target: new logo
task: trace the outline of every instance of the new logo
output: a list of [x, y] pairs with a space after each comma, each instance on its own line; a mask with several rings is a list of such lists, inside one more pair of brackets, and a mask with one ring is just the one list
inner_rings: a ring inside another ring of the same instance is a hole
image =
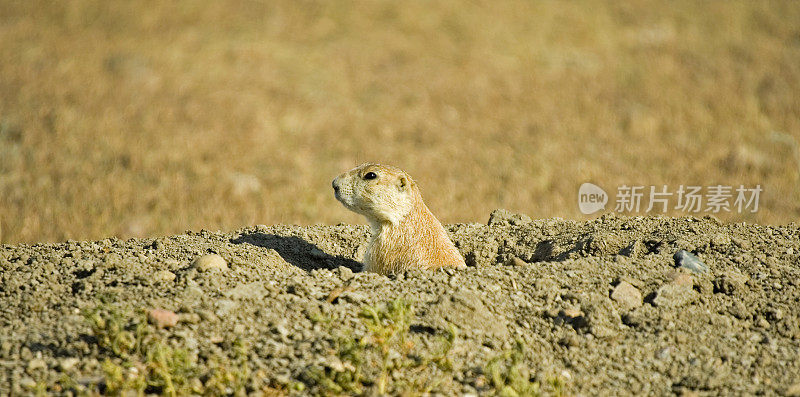
[[604, 209], [608, 201], [608, 196], [604, 190], [598, 186], [591, 183], [584, 183], [579, 187], [578, 201], [579, 209], [583, 214], [588, 215]]

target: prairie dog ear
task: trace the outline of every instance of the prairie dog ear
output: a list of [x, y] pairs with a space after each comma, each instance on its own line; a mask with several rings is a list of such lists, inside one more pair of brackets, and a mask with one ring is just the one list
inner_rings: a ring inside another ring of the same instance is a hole
[[407, 177], [405, 176], [400, 176], [398, 179], [397, 187], [399, 191], [405, 191], [408, 189], [409, 185], [409, 181]]

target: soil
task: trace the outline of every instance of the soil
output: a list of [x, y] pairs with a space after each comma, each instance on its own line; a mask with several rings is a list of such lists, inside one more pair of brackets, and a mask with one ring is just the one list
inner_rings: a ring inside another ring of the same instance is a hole
[[[499, 210], [492, 213], [489, 224], [457, 224], [446, 227], [469, 264], [468, 269], [407, 273], [389, 276], [360, 272], [359, 256], [369, 235], [367, 226], [257, 226], [226, 233], [203, 231], [156, 238], [3, 246], [0, 250], [0, 395], [29, 393], [37, 387], [50, 393], [68, 393], [76, 391], [59, 386], [65, 376], [82, 385], [103, 384], [102, 361], [114, 355], [99, 344], [83, 313], [103, 301], [122, 309], [161, 309], [178, 314], [179, 323], [159, 331], [167, 341], [195, 353], [201, 370], [216, 356], [233, 358], [233, 341], [247, 345], [246, 358], [249, 374], [245, 391], [296, 394], [323, 393], [307, 374], [310, 367], [340, 368], [335, 347], [342, 339], [363, 340], [370, 332], [360, 314], [364, 308], [400, 297], [414, 305], [408, 338], [431, 350], [454, 326], [458, 334], [448, 355], [453, 365], [434, 374], [443, 380], [430, 389], [444, 395], [487, 394], [497, 390], [486, 374], [487, 363], [517, 345], [524, 346], [522, 362], [545, 392], [573, 395], [662, 395], [681, 392], [702, 395], [800, 395], [800, 228], [795, 224], [778, 227], [749, 224], [723, 224], [713, 218], [622, 217], [609, 215], [583, 222], [554, 219], [530, 220], [527, 216]], [[674, 256], [682, 249], [704, 265], [682, 268]], [[376, 394], [375, 370], [366, 370], [363, 393]], [[219, 254], [226, 263], [207, 260], [200, 265], [194, 261], [205, 254]], [[401, 382], [414, 367], [398, 369], [389, 382]]]

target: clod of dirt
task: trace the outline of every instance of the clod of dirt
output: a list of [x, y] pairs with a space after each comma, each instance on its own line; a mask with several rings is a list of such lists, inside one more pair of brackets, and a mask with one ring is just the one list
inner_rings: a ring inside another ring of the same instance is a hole
[[695, 300], [698, 294], [693, 288], [693, 281], [688, 274], [677, 274], [673, 280], [659, 288], [652, 302], [655, 306], [674, 308], [682, 306]]
[[514, 213], [504, 209], [498, 209], [493, 211], [490, 215], [488, 222], [488, 226], [495, 226], [503, 224], [513, 225], [515, 226], [522, 225], [532, 222], [531, 218], [524, 214], [520, 214]]

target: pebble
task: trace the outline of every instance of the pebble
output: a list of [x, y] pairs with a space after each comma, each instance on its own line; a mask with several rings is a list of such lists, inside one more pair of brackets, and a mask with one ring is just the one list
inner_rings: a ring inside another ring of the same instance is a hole
[[677, 307], [682, 306], [695, 300], [697, 296], [697, 292], [693, 290], [691, 283], [679, 282], [674, 282], [674, 281], [664, 285], [659, 288], [653, 301], [653, 304], [659, 307]]
[[511, 257], [506, 263], [506, 265], [510, 266], [514, 266], [523, 267], [527, 265], [527, 263], [523, 260], [516, 256]]
[[19, 381], [20, 386], [27, 389], [32, 389], [36, 387], [36, 383], [33, 379], [26, 377]]
[[30, 375], [31, 374], [37, 370], [40, 369], [46, 369], [47, 365], [45, 361], [41, 358], [34, 358], [29, 361], [27, 367], [27, 371]]
[[220, 255], [216, 254], [208, 254], [197, 257], [193, 262], [192, 266], [203, 272], [219, 270], [227, 270], [228, 268], [227, 263]]
[[159, 270], [161, 271], [157, 271], [154, 275], [154, 279], [157, 281], [169, 282], [174, 280], [177, 276], [175, 274], [167, 270]]
[[79, 359], [74, 357], [66, 357], [68, 358], [64, 358], [59, 361], [59, 366], [62, 371], [68, 371], [73, 368], [79, 363]]
[[338, 277], [343, 281], [350, 280], [353, 276], [353, 272], [349, 267], [343, 266], [339, 266], [335, 271]]
[[171, 311], [163, 309], [152, 309], [147, 312], [148, 319], [155, 325], [159, 328], [173, 327], [177, 324], [179, 317], [177, 314]]
[[572, 308], [567, 308], [561, 311], [561, 315], [562, 313], [564, 317], [572, 318], [576, 318], [584, 315], [584, 314], [579, 308], [571, 307]]
[[682, 267], [678, 270], [673, 270], [667, 273], [667, 277], [670, 281], [671, 284], [678, 285], [688, 285], [692, 286], [694, 283], [692, 276], [685, 271]]
[[708, 270], [708, 266], [701, 261], [698, 257], [691, 253], [685, 250], [679, 250], [674, 254], [673, 258], [677, 267], [685, 268], [690, 270], [694, 273], [704, 273]]
[[625, 281], [621, 281], [613, 290], [610, 297], [619, 304], [623, 308], [627, 310], [634, 309], [642, 306], [642, 294], [638, 289], [631, 284]]

